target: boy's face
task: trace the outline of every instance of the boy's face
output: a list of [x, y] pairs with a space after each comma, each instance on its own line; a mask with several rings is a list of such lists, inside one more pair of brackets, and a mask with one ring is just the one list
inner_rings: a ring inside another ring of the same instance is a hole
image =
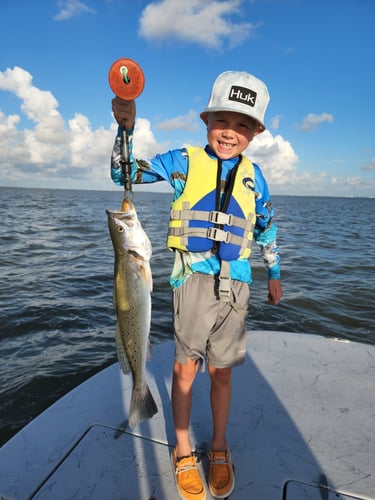
[[219, 158], [224, 160], [238, 156], [247, 148], [250, 142], [260, 131], [258, 123], [250, 117], [240, 113], [229, 111], [219, 111], [215, 112], [201, 113], [201, 119], [207, 124], [207, 136], [209, 145]]

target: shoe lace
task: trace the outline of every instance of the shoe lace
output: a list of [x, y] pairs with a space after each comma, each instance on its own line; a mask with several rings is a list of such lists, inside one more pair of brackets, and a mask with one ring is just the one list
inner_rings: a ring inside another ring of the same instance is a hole
[[[179, 458], [176, 463], [176, 474], [185, 472], [191, 470], [196, 469], [196, 463], [193, 456], [185, 456]], [[189, 462], [185, 462], [187, 461], [183, 459], [187, 459], [189, 458], [192, 460]], [[182, 460], [184, 460], [184, 463], [181, 463]]]
[[211, 463], [215, 465], [228, 465], [229, 463], [226, 453], [219, 453], [214, 453], [212, 454]]

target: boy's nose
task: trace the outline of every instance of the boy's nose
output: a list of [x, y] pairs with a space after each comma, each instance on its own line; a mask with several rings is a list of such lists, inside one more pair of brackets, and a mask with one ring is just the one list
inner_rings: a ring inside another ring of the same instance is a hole
[[232, 129], [228, 128], [222, 131], [222, 135], [227, 138], [232, 138], [234, 133]]

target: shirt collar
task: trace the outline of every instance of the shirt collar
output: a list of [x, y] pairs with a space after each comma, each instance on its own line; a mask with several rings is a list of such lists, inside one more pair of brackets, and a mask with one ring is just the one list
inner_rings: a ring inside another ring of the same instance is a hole
[[[222, 163], [224, 163], [230, 168], [236, 164], [237, 164], [239, 156], [225, 160], [222, 160]], [[210, 147], [211, 146], [207, 145], [205, 147], [205, 151], [210, 158], [214, 159], [218, 159], [217, 155], [216, 155]]]

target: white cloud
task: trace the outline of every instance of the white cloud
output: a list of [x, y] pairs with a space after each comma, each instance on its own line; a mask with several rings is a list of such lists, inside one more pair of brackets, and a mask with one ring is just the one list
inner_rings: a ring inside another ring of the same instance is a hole
[[290, 143], [284, 139], [279, 135], [274, 136], [267, 130], [256, 136], [248, 148], [245, 152], [254, 162], [260, 165], [267, 181], [275, 186], [286, 184], [288, 179], [295, 174], [296, 170], [295, 165], [299, 160]]
[[210, 48], [220, 48], [224, 39], [227, 39], [232, 47], [237, 46], [255, 31], [256, 26], [248, 22], [232, 22], [229, 16], [234, 15], [237, 21], [242, 13], [240, 7], [243, 0], [228, 0], [224, 1], [214, 0], [188, 0], [162, 0], [158, 2], [151, 2], [144, 10], [141, 16], [139, 34], [149, 40], [164, 40], [169, 38], [192, 42]]
[[54, 16], [54, 20], [60, 21], [69, 19], [73, 17], [76, 17], [83, 13], [95, 13], [95, 10], [89, 7], [85, 4], [79, 0], [60, 0], [58, 3], [60, 10], [58, 14]]
[[349, 186], [355, 187], [360, 186], [361, 182], [361, 178], [358, 176], [337, 177], [336, 176], [331, 178], [332, 184], [341, 184], [345, 183]]
[[196, 131], [200, 128], [200, 124], [198, 120], [198, 115], [196, 111], [191, 110], [185, 115], [176, 117], [162, 122], [158, 124], [156, 128], [162, 130], [169, 131], [178, 129], [188, 131]]
[[311, 131], [315, 129], [316, 127], [322, 123], [326, 122], [331, 123], [334, 121], [333, 115], [327, 113], [323, 113], [319, 115], [313, 114], [308, 114], [302, 121], [299, 125], [298, 128], [299, 128], [304, 131]]
[[32, 85], [32, 75], [21, 68], [17, 67], [0, 72], [0, 89], [12, 92], [21, 100], [20, 109], [34, 125], [19, 131], [22, 116], [14, 114], [7, 116], [0, 111], [0, 148], [1, 182], [5, 184], [15, 182], [36, 186], [40, 184], [62, 187], [68, 186], [73, 178], [82, 180], [82, 187], [93, 187], [91, 183], [107, 177], [108, 169], [102, 167], [109, 164], [108, 155], [113, 143], [115, 132], [115, 126], [108, 130], [101, 128], [92, 131], [88, 118], [78, 114], [66, 124], [58, 110], [58, 103], [51, 92], [41, 90]]
[[40, 121], [41, 117], [45, 116], [44, 109], [48, 109], [50, 114], [56, 116], [57, 101], [49, 91], [41, 91], [35, 87], [32, 86], [32, 76], [20, 67], [15, 67], [12, 69], [8, 69], [0, 74], [0, 90], [4, 90], [12, 92], [22, 100], [21, 108], [30, 120]]
[[0, 110], [0, 157], [1, 173], [3, 174], [4, 171], [11, 168], [14, 161], [21, 162], [24, 156], [24, 149], [22, 144], [24, 139], [20, 141], [19, 136], [20, 134], [16, 128], [20, 121], [20, 116], [16, 115], [11, 115], [7, 116], [2, 112]]
[[47, 91], [42, 91], [32, 85], [32, 76], [26, 71], [18, 67], [12, 69], [8, 69], [2, 73], [0, 71], [0, 90], [5, 90], [13, 93], [22, 100], [21, 109], [29, 119], [37, 123], [37, 126], [34, 133], [37, 140], [43, 142], [54, 141], [55, 133], [58, 132], [63, 125], [61, 117], [57, 110], [58, 104], [51, 92]]
[[[0, 111], [0, 145], [1, 183], [7, 184], [40, 185], [49, 185], [53, 187], [68, 187], [73, 180], [82, 187], [104, 187], [108, 181], [110, 156], [117, 128], [115, 122], [108, 130], [101, 127], [93, 131], [89, 118], [80, 113], [76, 113], [73, 118], [66, 123], [58, 110], [58, 103], [50, 91], [42, 91], [33, 85], [31, 74], [19, 67], [0, 72], [0, 89], [14, 93], [21, 101], [20, 108], [33, 124], [22, 130], [17, 129], [21, 122], [21, 116], [16, 114], [6, 115]], [[169, 144], [158, 144], [151, 130], [150, 121], [138, 117], [135, 128], [134, 151], [137, 156], [147, 158], [167, 149]]]
[[[14, 126], [20, 122], [20, 116], [14, 114], [3, 122], [3, 127], [8, 126], [6, 135], [1, 134], [0, 141], [0, 150], [2, 155], [8, 153], [13, 159], [15, 151], [19, 160], [21, 151], [24, 163], [42, 163], [44, 157], [50, 159], [54, 157], [60, 160], [62, 153], [57, 144], [61, 143], [60, 135], [63, 128], [63, 121], [57, 110], [58, 103], [51, 93], [47, 91], [42, 91], [32, 85], [32, 77], [28, 72], [18, 67], [0, 73], [0, 90], [6, 90], [11, 92], [21, 99], [21, 109], [29, 119], [35, 123], [35, 129], [19, 132]], [[10, 133], [13, 139], [9, 142], [6, 138]]]
[[151, 129], [151, 125], [149, 120], [142, 118], [137, 118], [135, 125], [133, 143], [134, 141], [134, 150], [133, 148], [134, 155], [140, 158], [150, 158], [159, 153], [167, 151], [169, 147], [168, 143], [161, 144], [157, 142]]
[[16, 126], [20, 121], [20, 117], [17, 115], [11, 115], [7, 116], [2, 112], [0, 110], [0, 136], [4, 134], [8, 134], [10, 138], [11, 136], [12, 135], [17, 133]]
[[259, 164], [270, 188], [271, 194], [320, 195], [365, 196], [374, 192], [375, 188], [375, 181], [366, 180], [357, 175], [351, 176], [332, 176], [323, 171], [319, 172], [313, 172], [303, 171], [292, 145], [280, 135], [274, 136], [267, 130], [254, 138], [245, 153], [253, 162]]
[[270, 124], [270, 128], [276, 130], [279, 128], [282, 115], [277, 115], [271, 119]]
[[[111, 131], [100, 128], [92, 131], [90, 122], [88, 118], [80, 113], [76, 113], [74, 118], [69, 121], [69, 145], [70, 157], [68, 163], [69, 166], [76, 168], [78, 167], [86, 169], [92, 172], [96, 169], [100, 170], [105, 168], [109, 164], [108, 156], [114, 140], [114, 127]], [[103, 178], [99, 174], [98, 178]]]
[[362, 170], [366, 171], [370, 171], [375, 170], [375, 157], [369, 162], [371, 163], [366, 164], [363, 168], [362, 166]]

